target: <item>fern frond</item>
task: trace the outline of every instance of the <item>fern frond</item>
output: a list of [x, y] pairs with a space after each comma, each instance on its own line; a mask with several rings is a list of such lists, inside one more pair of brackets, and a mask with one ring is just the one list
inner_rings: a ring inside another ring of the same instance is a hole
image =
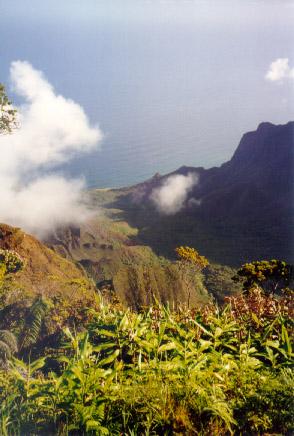
[[101, 425], [105, 415], [104, 411], [105, 407], [104, 401], [97, 406], [97, 404], [93, 404], [89, 406], [85, 406], [81, 404], [75, 404], [74, 407], [76, 413], [79, 417], [80, 421], [85, 428], [86, 432], [91, 431], [96, 431], [96, 434], [103, 436], [109, 435], [109, 432], [107, 428]]
[[40, 330], [41, 330], [42, 323], [44, 316], [48, 310], [52, 307], [52, 303], [48, 298], [37, 297], [34, 301], [27, 314], [25, 317], [25, 324], [21, 335], [21, 339], [20, 344], [21, 342], [20, 350], [29, 348], [37, 342]]
[[0, 330], [0, 340], [8, 345], [10, 349], [12, 354], [17, 352], [18, 350], [18, 342], [16, 337], [13, 333], [8, 330]]
[[94, 419], [100, 423], [104, 420], [105, 414], [105, 402], [103, 402], [97, 406], [97, 403], [93, 414]]
[[95, 407], [94, 405], [89, 406], [85, 406], [82, 404], [74, 404], [74, 407], [75, 411], [79, 417], [82, 424], [86, 424], [86, 422], [92, 419], [93, 414]]
[[0, 341], [0, 359], [4, 361], [5, 362], [11, 355], [11, 351], [9, 345], [2, 341]]

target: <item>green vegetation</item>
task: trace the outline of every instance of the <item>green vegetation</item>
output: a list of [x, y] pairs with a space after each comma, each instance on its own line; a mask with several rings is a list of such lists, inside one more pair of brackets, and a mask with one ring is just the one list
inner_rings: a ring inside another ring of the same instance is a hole
[[4, 300], [6, 305], [16, 303], [20, 300], [20, 296], [25, 294], [33, 298], [39, 294], [50, 297], [60, 294], [60, 291], [69, 298], [70, 294], [74, 294], [73, 285], [65, 284], [74, 280], [82, 280], [86, 279], [86, 274], [81, 265], [72, 262], [59, 256], [35, 238], [23, 232], [19, 229], [4, 224], [0, 224], [0, 306]]
[[[264, 436], [291, 435], [294, 431], [294, 349], [294, 296], [290, 289], [292, 269], [284, 262], [275, 260], [247, 263], [235, 273], [231, 268], [209, 263], [207, 259], [185, 244], [191, 243], [213, 258], [229, 259], [229, 264], [234, 265], [237, 250], [248, 257], [236, 237], [239, 232], [239, 223], [234, 228], [218, 221], [218, 227], [191, 214], [160, 218], [150, 206], [138, 205], [133, 200], [141, 195], [140, 188], [98, 190], [84, 195], [93, 209], [101, 208], [99, 217], [91, 219], [82, 229], [66, 229], [54, 235], [52, 246], [62, 256], [80, 262], [79, 266], [57, 255], [36, 240], [17, 229], [1, 224], [1, 247], [12, 249], [0, 250], [0, 436], [7, 436], [218, 436]], [[0, 134], [10, 133], [16, 126], [16, 111], [11, 108], [4, 87], [0, 84]], [[228, 281], [232, 274], [235, 282], [243, 287], [243, 295]], [[176, 251], [178, 262], [171, 258], [171, 248], [182, 244]], [[83, 266], [97, 282], [88, 281]], [[95, 287], [100, 280], [102, 292]], [[213, 303], [214, 297], [222, 304]], [[122, 305], [121, 299], [131, 308]]]
[[[6, 436], [100, 436], [104, 435], [131, 436], [230, 436], [264, 436], [291, 435], [294, 430], [294, 387], [293, 378], [294, 296], [286, 291], [276, 298], [273, 293], [250, 285], [250, 292], [241, 295], [233, 284], [235, 297], [231, 296], [229, 280], [235, 273], [231, 268], [207, 263], [207, 259], [188, 247], [177, 248], [178, 260], [194, 282], [186, 294], [182, 294], [176, 262], [156, 254], [150, 247], [139, 245], [137, 230], [118, 218], [114, 222], [113, 217], [100, 226], [94, 219], [84, 231], [80, 242], [68, 233], [69, 242], [81, 259], [89, 252], [93, 258], [92, 267], [112, 276], [115, 267], [114, 289], [123, 291], [133, 309], [126, 309], [108, 285], [101, 292], [67, 261], [56, 255], [33, 238], [11, 228], [5, 229], [3, 240], [12, 245], [14, 251], [2, 250], [0, 260], [1, 281], [0, 334], [0, 434]], [[291, 282], [281, 280], [288, 268], [286, 264], [275, 261], [279, 268], [269, 277], [274, 290], [285, 290]], [[28, 285], [18, 283], [16, 278], [26, 272], [35, 287], [33, 293]], [[222, 304], [209, 303], [208, 289]], [[166, 287], [174, 295], [173, 304], [168, 305]], [[95, 238], [97, 227], [100, 231], [101, 242]], [[99, 252], [101, 256], [95, 266], [94, 260]], [[194, 299], [194, 288], [199, 305]], [[59, 276], [65, 269], [65, 276]]]
[[0, 309], [4, 308], [4, 304], [6, 296], [13, 286], [14, 276], [18, 271], [22, 270], [23, 266], [23, 260], [18, 254], [8, 250], [0, 250]]
[[195, 287], [195, 278], [201, 271], [204, 268], [210, 263], [204, 256], [200, 256], [197, 251], [193, 248], [187, 247], [180, 247], [175, 249], [175, 251], [179, 260], [177, 263], [180, 273], [181, 277], [185, 284], [188, 292], [188, 297], [187, 301], [188, 309], [190, 306], [190, 300], [192, 288]]
[[237, 272], [233, 279], [236, 282], [241, 282], [243, 287], [244, 294], [248, 294], [258, 287], [259, 287], [266, 296], [283, 293], [284, 294], [290, 293], [289, 285], [293, 279], [293, 270], [291, 266], [280, 260], [272, 260], [271, 263], [267, 261], [254, 262], [252, 263], [243, 265]]
[[236, 270], [233, 269], [227, 266], [210, 264], [203, 270], [203, 282], [209, 294], [213, 296], [219, 304], [222, 304], [225, 298], [229, 296], [239, 296], [241, 292], [241, 288], [240, 284], [232, 281], [232, 277], [236, 274]]
[[16, 116], [17, 110], [11, 108], [12, 103], [8, 98], [5, 91], [5, 87], [0, 83], [0, 134], [7, 134], [11, 133], [13, 129], [17, 128]]
[[239, 434], [262, 435], [290, 434], [294, 430], [293, 403], [293, 370], [294, 356], [292, 347], [293, 329], [292, 297], [286, 297], [281, 301], [265, 297], [258, 291], [248, 297], [230, 298], [222, 308], [209, 305], [200, 310], [190, 310], [182, 306], [173, 310], [157, 303], [140, 313], [135, 313], [116, 304], [105, 304], [101, 294], [96, 294], [88, 302], [87, 318], [78, 330], [69, 321], [62, 338], [35, 361], [24, 355], [22, 360], [16, 357], [10, 359], [10, 371], [0, 371], [0, 395], [1, 401], [0, 422], [2, 435], [145, 435], [235, 435]]
[[[188, 300], [188, 291], [190, 295], [189, 302], [192, 307], [209, 301], [208, 293], [212, 293], [221, 303], [226, 293], [235, 294], [237, 290], [241, 291], [241, 286], [233, 283], [230, 278], [237, 272], [233, 269], [212, 263], [208, 266], [194, 276], [189, 291], [178, 266], [174, 248], [183, 244], [180, 239], [184, 231], [188, 234], [190, 230], [190, 220], [185, 220], [185, 226], [178, 224], [179, 217], [168, 217], [168, 222], [164, 225], [160, 218], [147, 208], [144, 212], [130, 201], [128, 197], [132, 192], [132, 188], [97, 190], [85, 193], [86, 204], [98, 212], [97, 216], [79, 228], [77, 232], [68, 228], [47, 242], [57, 253], [81, 263], [87, 272], [93, 279], [99, 288], [108, 283], [126, 306], [138, 309], [143, 305], [149, 305], [152, 301], [152, 293], [163, 305], [168, 301], [173, 304]], [[194, 246], [201, 245], [202, 228], [196, 225], [194, 231], [200, 232]], [[174, 219], [176, 228], [169, 228], [169, 223]], [[187, 234], [183, 240], [189, 244]], [[218, 286], [213, 286], [212, 282], [218, 282]], [[177, 242], [172, 246], [173, 239]]]
[[[155, 297], [153, 303], [137, 312], [124, 308], [112, 291], [98, 292], [87, 280], [76, 279], [64, 283], [53, 278], [60, 287], [60, 295], [50, 297], [30, 296], [20, 291], [18, 305], [6, 299], [0, 313], [0, 434], [6, 436], [88, 436], [92, 435], [143, 436], [242, 435], [263, 436], [290, 435], [294, 430], [294, 388], [293, 377], [294, 357], [293, 342], [294, 332], [293, 293], [278, 299], [257, 288], [246, 296], [228, 297], [221, 307], [211, 303], [191, 309], [184, 304], [173, 307], [160, 304]], [[22, 265], [12, 253], [7, 252], [2, 255], [2, 270], [11, 270], [16, 274]], [[206, 264], [207, 260], [188, 247], [182, 247], [176, 251], [182, 257]], [[75, 288], [75, 299], [67, 290]]]
[[291, 262], [293, 250], [286, 255], [283, 251], [293, 239], [292, 234], [287, 225], [279, 226], [274, 221], [271, 227], [264, 216], [264, 222], [260, 223], [258, 219], [250, 221], [250, 230], [248, 226], [248, 216], [237, 218], [234, 213], [234, 220], [229, 220], [216, 214], [207, 215], [203, 217], [198, 209], [192, 210], [186, 210], [171, 216], [160, 215], [148, 201], [137, 202], [137, 198], [141, 191], [149, 193], [153, 186], [146, 182], [139, 185], [127, 188], [102, 190], [98, 189], [86, 193], [86, 203], [107, 217], [110, 222], [117, 223], [119, 227], [124, 222], [135, 234], [128, 237], [133, 244], [150, 247], [156, 255], [170, 260], [173, 259], [173, 251], [175, 247], [186, 246], [194, 247], [210, 261], [210, 263], [225, 265], [238, 269], [242, 264], [260, 259], [270, 260], [274, 257]]

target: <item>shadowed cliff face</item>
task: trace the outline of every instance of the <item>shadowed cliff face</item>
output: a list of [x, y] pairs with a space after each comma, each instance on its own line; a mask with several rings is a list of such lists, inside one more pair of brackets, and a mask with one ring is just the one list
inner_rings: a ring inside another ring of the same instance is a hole
[[[153, 193], [165, 185], [167, 180], [177, 175], [187, 176], [191, 174], [197, 175], [197, 183], [188, 193], [186, 200], [183, 205], [182, 212], [203, 215], [212, 219], [228, 218], [234, 220], [238, 218], [250, 218], [254, 214], [261, 215], [264, 211], [268, 216], [268, 223], [270, 224], [272, 214], [289, 217], [293, 214], [292, 200], [294, 193], [294, 121], [287, 124], [276, 126], [270, 123], [261, 123], [257, 130], [244, 134], [231, 160], [218, 167], [209, 169], [188, 167], [184, 166], [172, 173], [164, 176], [156, 174], [152, 179], [131, 188], [130, 200], [138, 206], [153, 207]], [[281, 212], [276, 214], [275, 208]]]
[[[289, 220], [293, 214], [293, 204], [291, 200], [294, 190], [294, 122], [290, 122], [286, 125], [275, 126], [269, 123], [262, 123], [255, 132], [246, 133], [241, 140], [239, 145], [231, 160], [213, 171], [209, 170], [203, 174], [201, 185], [198, 189], [197, 195], [203, 197], [202, 212], [208, 215], [221, 217], [225, 216], [233, 219], [237, 217], [250, 218], [251, 214], [260, 216], [266, 213], [268, 217], [266, 220], [270, 226], [273, 213], [283, 223], [285, 215]], [[280, 213], [276, 214], [278, 209]]]
[[[290, 176], [289, 169], [293, 169], [294, 149], [294, 122], [287, 123], [289, 124], [276, 126], [270, 123], [261, 123], [256, 131], [247, 133], [243, 136], [238, 147], [231, 160], [220, 168], [224, 169], [233, 178], [245, 177], [250, 179], [256, 177], [258, 174], [268, 178], [274, 176], [276, 172], [282, 176], [284, 181], [285, 176]], [[274, 182], [278, 183], [283, 180], [277, 178]], [[292, 183], [293, 181], [293, 173], [292, 175]]]
[[[86, 202], [99, 211], [99, 216], [86, 223], [79, 229], [68, 228], [57, 231], [48, 241], [57, 253], [80, 261], [94, 278], [96, 282], [111, 281], [120, 292], [128, 294], [128, 298], [139, 289], [150, 286], [170, 300], [172, 295], [180, 296], [183, 291], [179, 282], [173, 290], [170, 278], [173, 273], [165, 263], [175, 259], [174, 248], [183, 245], [194, 247], [201, 255], [205, 255], [211, 262], [236, 268], [247, 262], [265, 259], [281, 259], [294, 264], [293, 246], [294, 236], [293, 232], [294, 160], [294, 121], [286, 125], [276, 126], [269, 123], [262, 123], [255, 132], [246, 133], [242, 138], [238, 147], [231, 160], [220, 167], [207, 170], [203, 168], [183, 167], [172, 173], [164, 176], [157, 174], [147, 181], [134, 186], [118, 189], [96, 190], [88, 192]], [[195, 174], [195, 184], [186, 191], [186, 197], [179, 212], [172, 214], [161, 213], [157, 211], [153, 193], [163, 187], [168, 188], [167, 179], [178, 175], [191, 178], [190, 174]], [[147, 301], [143, 297], [142, 304]]]
[[[179, 244], [192, 245], [208, 257], [218, 263], [223, 263], [237, 267], [245, 262], [262, 258], [269, 259], [282, 258], [290, 262], [294, 261], [293, 247], [294, 195], [294, 122], [276, 126], [270, 123], [261, 123], [257, 130], [245, 134], [231, 160], [220, 167], [207, 170], [202, 168], [182, 167], [173, 173], [163, 176], [157, 175], [153, 178], [131, 188], [128, 196], [121, 195], [111, 206], [124, 209], [123, 218], [139, 229], [139, 235], [146, 244], [150, 243], [157, 253], [166, 255], [175, 246]], [[192, 173], [197, 174], [198, 182], [188, 193], [180, 212], [168, 216], [158, 213], [152, 200], [153, 192], [165, 187], [168, 179], [177, 175], [187, 176]]]

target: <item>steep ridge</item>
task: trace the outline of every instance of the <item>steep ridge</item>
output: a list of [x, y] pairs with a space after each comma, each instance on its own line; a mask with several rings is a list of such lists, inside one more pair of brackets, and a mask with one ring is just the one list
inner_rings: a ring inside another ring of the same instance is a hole
[[294, 121], [287, 124], [275, 126], [269, 123], [262, 123], [255, 132], [245, 134], [231, 160], [220, 167], [218, 171], [204, 179], [202, 185], [197, 193], [203, 199], [200, 210], [195, 212], [203, 218], [210, 219], [212, 224], [219, 222], [226, 222], [226, 226], [239, 226], [240, 231], [248, 235], [248, 240], [256, 238], [256, 246], [259, 239], [263, 239], [264, 251], [264, 257], [269, 258], [279, 257], [294, 263], [294, 231], [294, 129]]
[[[166, 226], [172, 225], [172, 230], [176, 230], [175, 221], [179, 227], [186, 225], [191, 241], [201, 248], [217, 262], [221, 262], [222, 256], [221, 252], [217, 253], [215, 242], [227, 244], [228, 250], [232, 248], [234, 261], [228, 256], [222, 260], [227, 264], [237, 266], [246, 261], [253, 260], [257, 257], [268, 258], [278, 257], [294, 263], [293, 245], [294, 237], [293, 227], [294, 215], [294, 122], [290, 122], [285, 125], [276, 126], [270, 123], [261, 123], [257, 130], [245, 134], [231, 160], [220, 167], [206, 170], [203, 168], [183, 167], [170, 174], [152, 179], [144, 184], [137, 185], [130, 195], [130, 199], [144, 209], [154, 208], [151, 195], [154, 189], [160, 188], [170, 176], [179, 174], [186, 175], [190, 173], [198, 174], [199, 180], [197, 184], [189, 193], [182, 211], [172, 218], [165, 217]], [[201, 228], [202, 238], [197, 232], [193, 225]], [[213, 251], [208, 248], [212, 243]], [[158, 222], [163, 219], [158, 215]]]
[[[22, 271], [17, 274], [17, 281], [20, 285], [25, 287], [31, 294], [41, 294], [44, 296], [53, 296], [61, 288], [56, 286], [56, 279], [62, 283], [71, 280], [86, 278], [85, 272], [81, 266], [58, 255], [34, 237], [27, 234], [18, 229], [5, 224], [0, 224], [0, 249], [13, 251], [19, 255], [23, 261], [24, 267]], [[55, 278], [55, 282], [49, 278]]]
[[282, 202], [289, 213], [293, 213], [293, 206], [289, 196], [293, 195], [294, 189], [294, 122], [290, 122], [286, 125], [275, 126], [269, 123], [261, 123], [256, 131], [247, 133], [242, 138], [238, 147], [231, 160], [213, 171], [209, 170], [202, 175], [201, 184], [196, 193], [203, 198], [202, 209], [209, 213], [216, 211], [218, 215], [228, 215], [232, 212], [238, 216], [251, 215], [255, 208], [259, 212], [262, 207], [268, 208], [269, 203], [274, 210], [274, 202], [278, 203], [280, 208]]
[[[119, 189], [96, 189], [85, 194], [85, 202], [98, 212], [97, 216], [77, 229], [58, 229], [46, 242], [58, 253], [81, 263], [98, 284], [109, 283], [127, 304], [148, 304], [151, 290], [162, 301], [176, 301], [185, 299], [185, 289], [170, 262], [175, 260], [174, 248], [183, 245], [192, 246], [201, 254], [206, 256], [211, 263], [236, 268], [247, 262], [277, 258], [294, 264], [293, 242], [294, 238], [293, 230], [294, 212], [293, 208], [294, 186], [294, 121], [284, 125], [276, 126], [270, 123], [262, 123], [256, 131], [245, 134], [231, 160], [220, 167], [208, 169], [183, 166], [172, 173], [163, 176], [158, 174], [146, 181], [137, 185]], [[175, 175], [187, 175], [192, 172], [198, 176], [198, 183], [188, 194], [182, 210], [172, 215], [165, 215], [158, 212], [152, 199], [152, 193], [164, 185], [168, 178]], [[203, 277], [195, 285], [195, 301], [206, 298], [207, 283]], [[226, 274], [225, 287], [229, 289], [230, 273], [224, 267], [212, 266], [210, 272], [219, 281], [222, 274]]]
[[[47, 244], [55, 251], [66, 257], [71, 258], [80, 263], [94, 280], [99, 288], [110, 286], [126, 306], [137, 307], [153, 303], [153, 294], [161, 303], [176, 303], [187, 300], [187, 292], [180, 278], [179, 271], [173, 263], [167, 259], [159, 258], [149, 246], [144, 244], [137, 235], [138, 230], [130, 226], [124, 221], [117, 219], [118, 210], [107, 209], [107, 204], [104, 210], [100, 209], [97, 217], [90, 220], [78, 229], [69, 227], [56, 230], [47, 240]], [[200, 301], [204, 302], [208, 301], [207, 291], [200, 279], [195, 279], [195, 285], [190, 303], [195, 304]], [[94, 192], [99, 198], [99, 194], [104, 195], [100, 190]]]

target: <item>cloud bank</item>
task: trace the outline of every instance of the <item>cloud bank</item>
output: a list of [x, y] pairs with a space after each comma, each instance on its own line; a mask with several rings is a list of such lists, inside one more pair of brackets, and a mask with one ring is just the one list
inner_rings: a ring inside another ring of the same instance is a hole
[[161, 187], [154, 189], [151, 194], [150, 197], [159, 212], [168, 215], [174, 214], [178, 212], [183, 208], [189, 192], [191, 191], [194, 186], [198, 183], [199, 177], [194, 173], [188, 173], [188, 176], [180, 175], [173, 175], [167, 178]]
[[0, 148], [1, 152], [0, 171], [1, 200], [0, 205], [0, 221], [20, 227], [24, 230], [40, 237], [53, 227], [63, 224], [78, 223], [82, 221], [87, 217], [88, 213], [79, 203], [84, 183], [80, 180], [67, 180], [61, 175], [44, 175], [44, 169], [53, 170], [55, 166], [69, 160], [78, 153], [91, 151], [98, 146], [103, 136], [98, 126], [91, 126], [87, 117], [82, 107], [73, 101], [55, 93], [51, 84], [47, 81], [42, 72], [34, 69], [32, 65], [25, 61], [16, 61], [11, 64], [10, 73], [10, 79], [15, 93], [22, 97], [25, 102], [18, 108], [18, 120], [21, 128], [10, 135], [0, 136]]
[[278, 58], [278, 59], [270, 64], [269, 69], [265, 76], [265, 79], [269, 81], [274, 82], [283, 83], [284, 81], [285, 80], [290, 79], [294, 79], [294, 68], [291, 69], [289, 66], [289, 59], [287, 58]]

